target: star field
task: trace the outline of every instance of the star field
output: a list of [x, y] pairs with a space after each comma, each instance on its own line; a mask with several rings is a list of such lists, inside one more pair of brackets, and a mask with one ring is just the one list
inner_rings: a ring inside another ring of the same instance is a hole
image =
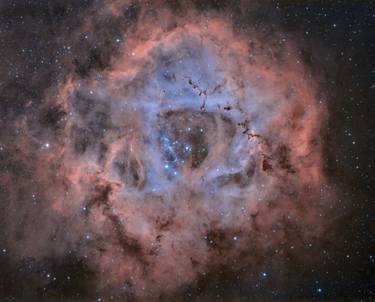
[[375, 111], [375, 3], [371, 1], [236, 1], [232, 0], [188, 1], [135, 1], [121, 0], [101, 1], [20, 1], [0, 2], [0, 196], [0, 301], [83, 301], [369, 301], [374, 299], [375, 281], [374, 195]]

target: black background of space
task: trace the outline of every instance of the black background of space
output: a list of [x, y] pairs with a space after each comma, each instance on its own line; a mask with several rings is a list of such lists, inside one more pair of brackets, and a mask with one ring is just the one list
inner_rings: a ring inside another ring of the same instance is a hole
[[[304, 60], [320, 83], [321, 90], [328, 104], [329, 118], [324, 127], [325, 148], [324, 153], [326, 173], [338, 189], [338, 198], [342, 201], [336, 209], [340, 217], [334, 231], [326, 236], [327, 244], [332, 244], [336, 247], [329, 253], [321, 252], [319, 261], [321, 265], [312, 272], [301, 267], [293, 278], [295, 287], [273, 296], [277, 299], [328, 299], [347, 301], [373, 299], [375, 287], [375, 230], [374, 226], [375, 174], [375, 4], [371, 1], [285, 1], [259, 2], [257, 9], [236, 18], [238, 1], [222, 0], [201, 1], [195, 0], [194, 4], [199, 11], [232, 11], [235, 25], [240, 28], [242, 24], [249, 23], [261, 31], [280, 29], [296, 42]], [[13, 122], [18, 116], [27, 115], [45, 127], [58, 128], [59, 113], [41, 111], [44, 90], [61, 81], [70, 71], [84, 78], [93, 70], [101, 70], [107, 67], [111, 56], [116, 54], [119, 46], [115, 44], [115, 38], [137, 19], [138, 8], [136, 2], [125, 14], [122, 22], [114, 24], [100, 20], [91, 40], [69, 36], [69, 32], [80, 28], [85, 11], [95, 2], [79, 0], [41, 0], [18, 1], [2, 0], [0, 4], [0, 134], [0, 144], [4, 146], [13, 142], [2, 140], [10, 134], [17, 140], [17, 135], [14, 131]], [[27, 295], [44, 297], [49, 301], [67, 301], [72, 298], [75, 302], [90, 296], [92, 275], [84, 261], [73, 256], [65, 259], [50, 259], [42, 263], [13, 263], [10, 254], [0, 251], [0, 301], [27, 301]], [[229, 301], [233, 292], [245, 296], [248, 292], [244, 284], [238, 285], [229, 273], [211, 277], [213, 281], [202, 285], [201, 291], [212, 292], [215, 299]], [[48, 269], [54, 271], [58, 279], [44, 288], [35, 288], [30, 278], [31, 271]], [[4, 171], [17, 171], [13, 163], [8, 161], [6, 152], [0, 152], [0, 168]], [[167, 5], [178, 12], [183, 10], [183, 1], [166, 1]], [[264, 283], [257, 296], [278, 290]], [[2, 248], [2, 234], [0, 229], [0, 248]], [[25, 106], [28, 100], [33, 101], [31, 106]], [[68, 274], [72, 279], [60, 278]], [[23, 173], [22, 168], [16, 173]]]

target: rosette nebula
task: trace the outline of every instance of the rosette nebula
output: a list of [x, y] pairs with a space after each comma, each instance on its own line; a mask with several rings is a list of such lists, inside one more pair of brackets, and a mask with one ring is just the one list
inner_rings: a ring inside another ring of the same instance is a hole
[[[333, 94], [324, 82], [324, 67], [319, 72], [312, 62], [315, 57], [302, 50], [301, 42], [271, 20], [281, 16], [271, 2], [149, 2], [108, 1], [100, 3], [66, 2], [30, 4], [28, 14], [24, 4], [4, 5], [9, 21], [22, 17], [23, 26], [13, 23], [2, 33], [3, 41], [19, 35], [22, 41], [37, 48], [36, 64], [48, 64], [47, 68], [34, 70], [14, 55], [13, 72], [24, 74], [2, 76], [2, 97], [1, 168], [0, 172], [2, 269], [7, 276], [0, 280], [5, 301], [211, 301], [215, 300], [240, 301], [315, 298], [322, 299], [332, 279], [324, 275], [329, 261], [341, 253], [343, 246], [336, 241], [350, 239], [343, 226], [344, 209], [351, 203], [329, 163], [333, 146], [326, 141], [335, 135], [329, 132]], [[363, 285], [359, 295], [367, 295], [369, 285]], [[327, 293], [327, 297], [339, 297], [338, 293]], [[33, 52], [26, 45], [22, 52]]]

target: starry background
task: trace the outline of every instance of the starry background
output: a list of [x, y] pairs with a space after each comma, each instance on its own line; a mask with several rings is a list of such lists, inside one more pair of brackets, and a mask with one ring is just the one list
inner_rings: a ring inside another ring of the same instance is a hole
[[[249, 292], [255, 297], [271, 296], [275, 299], [355, 301], [374, 299], [375, 262], [374, 217], [375, 175], [374, 171], [375, 131], [375, 3], [371, 1], [273, 1], [259, 4], [255, 14], [251, 20], [253, 26], [262, 31], [280, 28], [296, 41], [306, 64], [320, 80], [320, 84], [326, 97], [329, 111], [329, 119], [324, 127], [325, 151], [325, 171], [338, 187], [338, 205], [335, 209], [340, 217], [333, 230], [326, 233], [327, 246], [334, 242], [336, 248], [322, 249], [319, 256], [320, 266], [313, 268], [296, 267], [290, 278], [295, 285], [288, 290], [280, 291], [266, 272], [259, 279], [259, 283], [247, 287], [232, 276], [230, 272], [214, 272], [203, 280], [201, 286], [191, 291], [198, 301], [204, 297], [226, 301], [239, 300]], [[88, 37], [84, 31], [79, 38], [69, 38], [68, 32], [79, 28], [83, 22], [80, 17], [93, 3], [89, 1], [5, 1], [0, 2], [0, 122], [1, 132], [10, 134], [16, 139], [19, 134], [13, 124], [14, 120], [23, 115], [29, 116], [47, 127], [59, 127], [59, 113], [41, 112], [43, 95], [48, 88], [62, 80], [66, 74], [73, 71], [83, 77], [91, 70], [103, 70], [109, 63], [110, 58], [119, 48], [117, 39], [121, 31], [135, 20], [137, 13], [137, 5], [127, 12], [121, 24], [112, 24], [104, 20], [98, 20], [95, 37]], [[51, 282], [47, 289], [36, 289], [49, 301], [64, 301], [84, 299], [90, 292], [90, 270], [82, 260], [73, 257], [57, 261], [53, 259], [37, 266], [30, 261], [22, 264], [12, 262], [8, 250], [4, 247], [0, 252], [0, 301], [28, 301], [27, 296], [35, 291], [29, 277], [31, 271], [45, 271], [47, 267], [55, 271], [57, 278], [69, 275], [70, 279], [63, 282]], [[194, 6], [203, 11], [226, 9], [231, 6], [236, 7], [236, 1], [195, 1]], [[0, 140], [0, 167], [3, 171], [19, 169], [17, 173], [27, 175], [31, 171], [24, 171], [7, 160], [6, 147], [10, 142]], [[179, 7], [179, 2], [169, 1], [170, 7]], [[238, 26], [248, 20], [238, 19]], [[19, 298], [19, 291], [25, 299]]]

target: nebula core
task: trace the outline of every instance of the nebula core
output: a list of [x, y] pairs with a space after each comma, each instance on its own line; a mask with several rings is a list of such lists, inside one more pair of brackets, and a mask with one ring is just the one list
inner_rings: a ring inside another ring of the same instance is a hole
[[[177, 297], [191, 297], [214, 275], [226, 274], [245, 283], [255, 283], [272, 273], [278, 286], [288, 288], [286, 261], [313, 266], [331, 223], [327, 216], [337, 197], [323, 169], [323, 127], [329, 118], [326, 100], [319, 79], [305, 62], [297, 45], [279, 29], [266, 34], [251, 25], [236, 25], [226, 11], [200, 10], [187, 3], [182, 14], [176, 14], [176, 8], [163, 2], [136, 4], [125, 1], [108, 1], [89, 7], [76, 29], [64, 28], [58, 35], [68, 40], [93, 41], [107, 25], [111, 30], [101, 46], [94, 47], [88, 59], [79, 56], [71, 63], [64, 62], [67, 71], [43, 91], [36, 119], [11, 114], [15, 126], [12, 131], [1, 133], [2, 140], [10, 141], [16, 130], [17, 139], [2, 150], [3, 158], [12, 162], [15, 171], [0, 170], [3, 209], [2, 240], [12, 253], [11, 260], [32, 269], [34, 286], [43, 292], [53, 287], [53, 280], [75, 278], [75, 282], [88, 285], [92, 289], [80, 297], [89, 301], [168, 301]], [[62, 276], [50, 261], [60, 267], [81, 266], [80, 276], [66, 270]], [[247, 7], [256, 12], [258, 5], [241, 2], [240, 8]], [[33, 108], [33, 102], [26, 97], [24, 106]], [[18, 169], [24, 170], [23, 177], [15, 176]]]

